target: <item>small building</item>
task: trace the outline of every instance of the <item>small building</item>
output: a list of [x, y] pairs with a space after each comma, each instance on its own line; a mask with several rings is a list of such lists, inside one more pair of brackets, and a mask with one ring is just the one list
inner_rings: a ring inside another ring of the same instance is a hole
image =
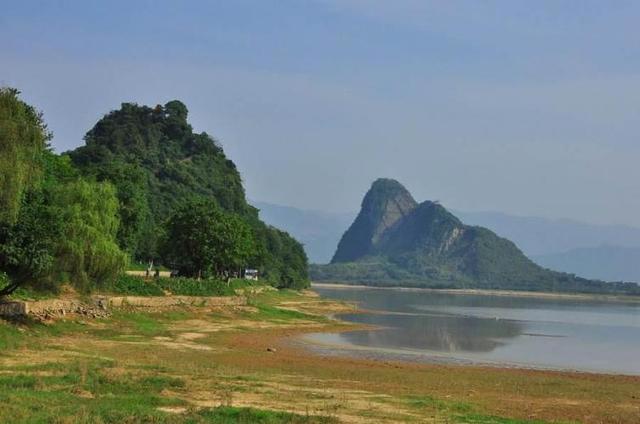
[[252, 280], [257, 281], [259, 278], [259, 273], [257, 269], [245, 269], [244, 272], [244, 279], [248, 280]]

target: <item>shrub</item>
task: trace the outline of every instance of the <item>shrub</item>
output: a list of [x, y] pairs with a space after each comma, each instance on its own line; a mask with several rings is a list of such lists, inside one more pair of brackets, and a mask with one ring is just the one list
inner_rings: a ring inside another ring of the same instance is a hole
[[146, 296], [160, 296], [164, 295], [162, 288], [157, 284], [156, 280], [150, 280], [146, 281], [142, 278], [125, 274], [120, 276], [112, 283], [105, 288], [106, 291], [119, 294]]
[[211, 278], [199, 280], [190, 278], [181, 277], [172, 279], [162, 278], [155, 280], [160, 287], [176, 295], [199, 296], [225, 296], [234, 295], [235, 291], [230, 285], [223, 281]]

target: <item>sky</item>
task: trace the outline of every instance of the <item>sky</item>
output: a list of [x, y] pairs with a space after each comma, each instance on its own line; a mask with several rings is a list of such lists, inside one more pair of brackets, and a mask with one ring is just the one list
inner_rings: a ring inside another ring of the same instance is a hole
[[521, 215], [576, 219], [592, 223], [640, 225], [640, 30], [640, 2], [620, 0], [474, 0], [364, 0], [92, 1], [62, 1], [0, 0], [0, 84], [20, 88], [24, 100], [40, 109], [54, 135], [53, 146], [59, 153], [83, 144], [83, 135], [105, 114], [125, 101], [156, 106], [176, 98], [186, 103], [193, 128], [214, 135], [242, 173], [248, 198], [304, 208], [332, 211], [356, 211], [371, 182], [380, 176], [398, 179], [420, 200], [436, 200], [453, 209], [472, 211], [491, 210]]

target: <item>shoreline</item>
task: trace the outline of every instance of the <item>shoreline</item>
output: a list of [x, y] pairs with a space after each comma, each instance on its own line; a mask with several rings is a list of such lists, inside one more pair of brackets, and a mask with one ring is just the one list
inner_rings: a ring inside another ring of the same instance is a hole
[[[311, 354], [333, 357], [347, 358], [384, 363], [391, 362], [429, 366], [477, 367], [495, 370], [517, 370], [561, 373], [567, 375], [589, 375], [606, 377], [610, 376], [640, 378], [640, 373], [626, 373], [621, 371], [547, 365], [541, 364], [517, 362], [503, 362], [458, 356], [453, 356], [445, 353], [398, 348], [388, 348], [356, 345], [343, 342], [331, 342], [315, 339], [313, 334], [338, 334], [344, 332], [374, 330], [383, 328], [372, 325], [346, 321], [340, 317], [342, 311], [325, 315], [341, 324], [347, 324], [349, 328], [328, 328], [318, 332], [305, 332], [289, 342], [301, 347]], [[441, 290], [437, 289], [381, 287], [371, 287], [363, 285], [352, 286], [347, 284], [335, 284], [313, 283], [311, 288], [355, 289], [360, 290], [374, 289], [410, 292], [436, 292], [465, 295], [471, 294], [491, 296], [495, 295], [519, 297], [577, 300], [603, 300], [599, 298], [594, 299], [588, 295], [561, 294], [549, 293], [500, 291], [497, 295], [494, 290], [454, 289]], [[360, 308], [356, 301], [355, 310], [350, 313], [386, 313], [383, 311], [373, 311]], [[317, 293], [320, 298], [330, 301], [334, 301]], [[606, 299], [611, 302], [622, 301], [617, 299]], [[640, 297], [635, 299], [640, 302]]]
[[[453, 362], [448, 358], [426, 362], [397, 357], [382, 357], [376, 353], [346, 355], [331, 346], [324, 352], [316, 350], [300, 338], [313, 333], [336, 333], [367, 328], [366, 324], [350, 323], [339, 318], [327, 319], [341, 313], [359, 311], [353, 302], [327, 299], [310, 290], [264, 292], [256, 296], [252, 305], [228, 306], [201, 306], [185, 305], [154, 309], [130, 307], [99, 321], [84, 319], [68, 314], [49, 324], [55, 331], [3, 324], [0, 329], [17, 340], [0, 357], [0, 373], [36, 379], [38, 384], [20, 391], [5, 391], [15, 408], [27, 408], [33, 396], [47, 396], [53, 407], [43, 420], [55, 421], [63, 407], [69, 410], [64, 417], [74, 422], [80, 417], [75, 411], [90, 407], [92, 412], [112, 408], [114, 399], [103, 394], [122, 383], [128, 392], [116, 401], [125, 403], [131, 393], [137, 408], [123, 413], [146, 422], [143, 418], [171, 413], [175, 422], [187, 422], [190, 416], [222, 405], [299, 414], [303, 417], [325, 417], [307, 422], [384, 423], [427, 422], [517, 422], [534, 419], [538, 422], [568, 422], [636, 424], [640, 406], [637, 390], [640, 376], [516, 367], [501, 363], [494, 366], [476, 362]], [[15, 412], [10, 409], [0, 412], [0, 422], [8, 421]], [[82, 371], [88, 368], [97, 378], [82, 382]], [[109, 385], [104, 388], [92, 384], [97, 380]], [[151, 397], [138, 397], [149, 392]]]
[[314, 333], [303, 333], [288, 342], [293, 346], [299, 346], [309, 354], [327, 357], [378, 362], [382, 364], [393, 362], [409, 365], [424, 366], [428, 367], [433, 366], [467, 367], [499, 371], [514, 370], [536, 372], [549, 372], [564, 375], [584, 375], [598, 377], [621, 377], [640, 378], [640, 374], [627, 373], [610, 370], [597, 370], [586, 368], [557, 367], [532, 363], [510, 362], [506, 361], [502, 362], [470, 358], [462, 356], [453, 356], [443, 353], [428, 351], [419, 351], [408, 349], [399, 349], [352, 345], [344, 343], [324, 341], [313, 339], [314, 334], [323, 334], [338, 333], [348, 331], [360, 331], [356, 329], [340, 329], [323, 331]]
[[362, 284], [326, 283], [322, 282], [312, 282], [310, 288], [346, 289], [369, 290], [388, 290], [408, 292], [424, 292], [441, 293], [459, 295], [471, 295], [494, 296], [554, 299], [581, 300], [595, 300], [617, 302], [640, 303], [640, 296], [630, 295], [621, 295], [578, 293], [535, 292], [531, 291], [504, 290], [484, 289], [442, 289], [411, 287], [390, 287], [370, 286]]

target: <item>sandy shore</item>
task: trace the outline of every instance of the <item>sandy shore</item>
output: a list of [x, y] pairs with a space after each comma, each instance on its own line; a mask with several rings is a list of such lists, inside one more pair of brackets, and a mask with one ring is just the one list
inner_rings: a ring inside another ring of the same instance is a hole
[[473, 289], [440, 289], [422, 288], [400, 287], [379, 287], [363, 285], [355, 285], [336, 283], [319, 283], [313, 282], [312, 288], [344, 289], [377, 290], [388, 290], [408, 292], [426, 292], [468, 295], [502, 296], [509, 297], [541, 298], [554, 299], [583, 300], [598, 300], [640, 303], [640, 296], [611, 295], [599, 294], [564, 293], [503, 290]]

